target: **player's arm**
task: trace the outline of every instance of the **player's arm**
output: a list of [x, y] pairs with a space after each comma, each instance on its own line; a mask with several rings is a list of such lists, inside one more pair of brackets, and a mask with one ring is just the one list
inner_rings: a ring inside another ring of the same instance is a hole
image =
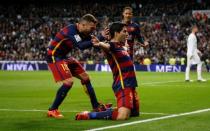
[[101, 31], [101, 33], [96, 37], [101, 41], [109, 40], [109, 30], [110, 29], [106, 28], [105, 29]]
[[145, 47], [149, 45], [148, 41], [144, 40], [144, 37], [141, 35], [140, 28], [138, 25], [136, 28], [136, 37], [137, 41], [141, 44], [141, 46]]
[[73, 36], [69, 35], [71, 36], [67, 36], [71, 39], [69, 40], [72, 40], [75, 46], [81, 50], [83, 50], [89, 48], [93, 46], [93, 43], [91, 41], [91, 36], [88, 37], [84, 39], [81, 38], [80, 35], [76, 34]]
[[109, 44], [104, 42], [100, 42], [97, 37], [93, 36], [92, 37], [92, 42], [94, 47], [98, 47], [106, 51], [109, 51], [110, 49], [110, 45]]
[[107, 43], [103, 42], [99, 42], [98, 47], [106, 51], [109, 51], [110, 49], [110, 45]]
[[[88, 40], [78, 42], [77, 47], [82, 50], [89, 48], [91, 48], [93, 45], [91, 37], [87, 39]], [[97, 36], [97, 40], [98, 38], [101, 42], [103, 39], [103, 38], [99, 36]]]
[[89, 48], [93, 46], [93, 42], [92, 44], [91, 40], [87, 40], [87, 41], [78, 42], [77, 47], [82, 50]]

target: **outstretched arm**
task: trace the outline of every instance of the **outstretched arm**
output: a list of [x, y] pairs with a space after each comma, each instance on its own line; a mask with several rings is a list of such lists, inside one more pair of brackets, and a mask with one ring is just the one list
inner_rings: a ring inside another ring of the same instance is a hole
[[92, 35], [92, 40], [91, 40], [93, 44], [93, 46], [98, 47], [106, 51], [109, 51], [110, 49], [110, 45], [109, 44], [104, 42], [100, 42], [97, 37], [93, 36]]
[[92, 47], [92, 45], [93, 45], [91, 41], [85, 41], [81, 42], [78, 42], [78, 43], [77, 47], [81, 50], [82, 50]]

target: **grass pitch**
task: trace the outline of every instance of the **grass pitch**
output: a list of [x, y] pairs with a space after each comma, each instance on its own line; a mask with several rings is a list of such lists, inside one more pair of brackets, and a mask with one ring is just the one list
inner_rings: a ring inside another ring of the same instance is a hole
[[[46, 112], [54, 98], [59, 85], [54, 83], [53, 77], [49, 71], [25, 72], [0, 71], [0, 130], [5, 131], [11, 130], [30, 131], [35, 131], [70, 130], [74, 131], [79, 130], [85, 130], [131, 122], [167, 116], [174, 114], [189, 112], [210, 108], [210, 80], [204, 83], [196, 82], [188, 83], [184, 82], [184, 73], [161, 73], [141, 72], [137, 72], [139, 88], [137, 89], [141, 100], [141, 111], [142, 113], [140, 117], [132, 118], [126, 121], [97, 120], [79, 121], [74, 120], [76, 112], [78, 112], [91, 109], [91, 108], [88, 96], [84, 93], [83, 89], [79, 81], [75, 79], [75, 82], [72, 88], [64, 102], [59, 109], [63, 112], [65, 119], [54, 119], [46, 117]], [[171, 118], [130, 125], [126, 126], [107, 129], [110, 130], [116, 130], [126, 131], [130, 130], [151, 131], [205, 131], [210, 131], [210, 111]], [[104, 103], [112, 102], [116, 106], [114, 95], [111, 88], [112, 82], [112, 74], [105, 72], [89, 72], [98, 99]], [[203, 73], [204, 78], [210, 79], [210, 73]], [[190, 74], [195, 81], [196, 79], [196, 73], [194, 72]]]

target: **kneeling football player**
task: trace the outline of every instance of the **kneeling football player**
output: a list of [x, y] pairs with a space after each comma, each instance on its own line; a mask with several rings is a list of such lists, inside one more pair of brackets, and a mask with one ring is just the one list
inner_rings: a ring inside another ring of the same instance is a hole
[[116, 23], [112, 23], [109, 29], [110, 33], [110, 37], [111, 39], [109, 43], [100, 42], [96, 37], [92, 39], [92, 42], [95, 47], [98, 47], [104, 50], [107, 59], [112, 71], [114, 81], [112, 87], [114, 92], [117, 99], [117, 107], [118, 108], [114, 109], [111, 108], [105, 111], [101, 112], [82, 112], [77, 114], [76, 116], [76, 120], [100, 119], [124, 120], [125, 120], [132, 116], [139, 116], [139, 101], [138, 96], [136, 91], [137, 83], [134, 67], [132, 60], [127, 51], [124, 47], [128, 34], [126, 27], [126, 25], [120, 22], [114, 22]]

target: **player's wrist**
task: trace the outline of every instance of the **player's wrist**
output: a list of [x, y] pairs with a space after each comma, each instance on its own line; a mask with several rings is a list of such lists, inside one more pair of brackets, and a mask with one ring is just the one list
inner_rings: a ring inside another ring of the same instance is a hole
[[98, 46], [101, 47], [103, 44], [103, 42], [99, 42]]

